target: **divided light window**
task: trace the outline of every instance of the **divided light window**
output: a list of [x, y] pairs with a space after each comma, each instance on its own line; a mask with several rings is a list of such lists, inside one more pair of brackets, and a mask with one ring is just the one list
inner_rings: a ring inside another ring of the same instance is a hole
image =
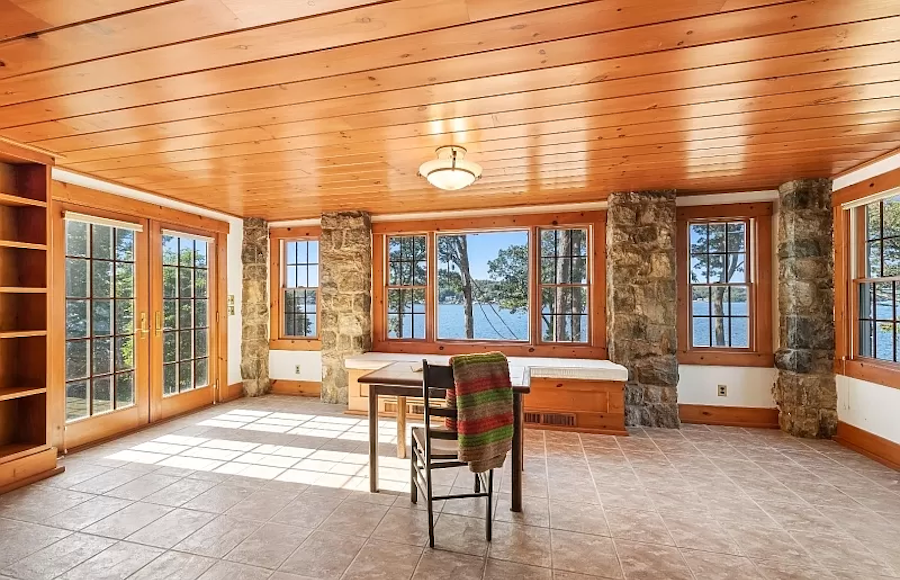
[[283, 251], [284, 265], [282, 294], [283, 312], [283, 335], [287, 338], [317, 338], [317, 304], [318, 300], [319, 244], [317, 240], [293, 240], [284, 242]]
[[593, 247], [605, 239], [605, 214], [599, 211], [574, 214], [478, 218], [418, 224], [423, 230], [406, 231], [410, 224], [377, 224], [375, 246], [382, 260], [374, 298], [383, 310], [375, 322], [375, 348], [404, 353], [442, 352], [448, 354], [501, 349], [510, 355], [605, 357], [604, 278], [595, 271], [603, 268], [602, 252]]
[[738, 349], [750, 349], [751, 287], [749, 275], [750, 251], [749, 220], [730, 220], [726, 221], [708, 221], [689, 224], [689, 250], [690, 270], [689, 293], [691, 300], [690, 312], [691, 346], [695, 348]]
[[540, 250], [541, 340], [545, 342], [588, 342], [589, 318], [589, 290], [588, 229], [542, 229], [540, 233]]
[[163, 388], [165, 397], [210, 385], [209, 366], [210, 323], [208, 287], [209, 277], [209, 242], [203, 239], [166, 231], [162, 237], [163, 289]]
[[898, 339], [900, 316], [900, 236], [900, 196], [869, 203], [863, 207], [865, 224], [863, 230], [861, 276], [854, 281], [858, 289], [859, 302], [858, 319], [859, 327], [858, 354], [863, 357], [893, 362], [900, 362], [900, 343]]
[[66, 358], [66, 421], [72, 421], [132, 406], [135, 401], [135, 344], [134, 333], [135, 299], [135, 232], [129, 229], [67, 220], [65, 224]]
[[423, 234], [409, 236], [392, 236], [388, 238], [387, 275], [387, 326], [388, 338], [421, 340], [425, 338], [426, 320], [426, 296], [428, 261], [427, 256], [427, 238]]

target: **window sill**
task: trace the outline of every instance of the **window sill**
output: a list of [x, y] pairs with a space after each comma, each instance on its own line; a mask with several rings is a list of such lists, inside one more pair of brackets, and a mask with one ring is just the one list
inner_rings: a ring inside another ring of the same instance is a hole
[[373, 342], [373, 350], [383, 352], [414, 354], [436, 354], [453, 355], [483, 352], [499, 351], [509, 356], [557, 357], [562, 358], [587, 358], [605, 360], [608, 356], [607, 348], [587, 345], [551, 344], [532, 345], [525, 343], [495, 342], [483, 341], [461, 342], [439, 342], [382, 340]]
[[279, 339], [272, 339], [269, 344], [270, 350], [306, 351], [317, 351], [321, 350], [321, 340], [317, 339], [292, 339], [283, 338]]
[[900, 364], [890, 364], [881, 362], [871, 359], [855, 359], [843, 361], [843, 369], [840, 369], [840, 361], [836, 361], [836, 372], [843, 375], [888, 387], [900, 389]]
[[770, 353], [742, 352], [727, 352], [711, 350], [702, 352], [693, 350], [691, 351], [679, 351], [677, 355], [678, 363], [688, 365], [728, 366], [741, 367], [761, 367], [774, 368], [774, 354]]

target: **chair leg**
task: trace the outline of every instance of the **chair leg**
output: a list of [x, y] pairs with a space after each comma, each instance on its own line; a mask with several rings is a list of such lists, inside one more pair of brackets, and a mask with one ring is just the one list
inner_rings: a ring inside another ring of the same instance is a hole
[[476, 493], [480, 493], [481, 489], [481, 484], [480, 477], [478, 473], [475, 474], [474, 487], [474, 492]]
[[[430, 464], [426, 464], [425, 466], [427, 497], [428, 524], [429, 528], [429, 546], [433, 549], [435, 545], [434, 528], [433, 497], [433, 493], [431, 473], [431, 468]], [[430, 458], [426, 456], [426, 462], [428, 462]]]
[[486, 538], [488, 542], [492, 542], [492, 528], [493, 492], [493, 469], [491, 469], [488, 474], [487, 491], [487, 495], [486, 532]]
[[410, 465], [411, 486], [410, 493], [410, 502], [416, 505], [418, 497], [418, 490], [416, 474], [416, 460], [417, 462], [416, 443], [415, 438], [412, 438], [411, 444]]

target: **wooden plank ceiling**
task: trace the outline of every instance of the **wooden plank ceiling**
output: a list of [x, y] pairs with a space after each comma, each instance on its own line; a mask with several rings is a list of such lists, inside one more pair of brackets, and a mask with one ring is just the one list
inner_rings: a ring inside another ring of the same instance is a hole
[[[316, 216], [323, 211], [358, 209], [385, 213], [601, 200], [616, 189], [672, 188], [702, 193], [770, 188], [795, 177], [829, 176], [900, 147], [900, 2], [894, 0], [171, 0], [0, 0], [0, 135], [58, 153], [61, 166], [238, 215], [276, 220]], [[484, 177], [472, 187], [455, 193], [438, 191], [416, 175], [418, 166], [445, 144], [463, 144], [484, 168]]]

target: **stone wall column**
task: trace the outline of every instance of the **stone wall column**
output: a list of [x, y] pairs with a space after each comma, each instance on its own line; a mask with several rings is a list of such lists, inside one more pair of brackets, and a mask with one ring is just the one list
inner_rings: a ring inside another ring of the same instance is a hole
[[268, 241], [268, 223], [260, 218], [248, 218], [244, 220], [242, 252], [243, 275], [241, 362], [241, 371], [244, 395], [249, 396], [258, 396], [266, 393], [270, 390], [269, 369], [269, 327], [270, 317], [267, 285], [269, 277]]
[[774, 390], [781, 429], [796, 436], [829, 438], [835, 433], [837, 422], [837, 401], [833, 363], [835, 343], [834, 319], [833, 252], [833, 217], [831, 205], [831, 181], [827, 179], [807, 179], [788, 182], [779, 188], [780, 208], [778, 235], [779, 348], [775, 361], [778, 374]]
[[676, 356], [676, 211], [674, 190], [659, 191], [619, 192], [611, 194], [608, 201], [607, 228], [607, 336], [610, 360], [629, 368], [629, 379], [625, 386], [626, 424], [676, 428], [680, 425], [677, 403], [678, 366]]
[[366, 352], [371, 349], [372, 321], [371, 317], [372, 233], [370, 215], [364, 212], [324, 213], [321, 218], [320, 261], [320, 334], [322, 345], [323, 378], [321, 396], [323, 401], [333, 403], [346, 403], [348, 399], [348, 374], [344, 364], [345, 357]]

